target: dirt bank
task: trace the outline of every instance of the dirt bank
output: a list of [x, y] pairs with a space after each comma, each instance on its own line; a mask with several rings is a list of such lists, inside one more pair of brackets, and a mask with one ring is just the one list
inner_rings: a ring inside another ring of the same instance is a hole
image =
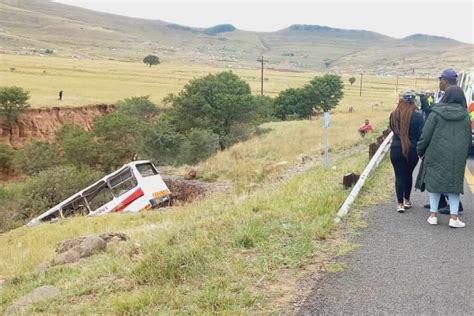
[[77, 125], [87, 130], [91, 130], [92, 126], [93, 120], [106, 114], [113, 112], [115, 108], [113, 104], [97, 104], [80, 107], [65, 107], [35, 108], [29, 109], [23, 113], [17, 123], [14, 123], [11, 129], [7, 125], [4, 118], [0, 116], [0, 125], [2, 129], [0, 137], [0, 143], [8, 144], [16, 148], [22, 147], [27, 142], [34, 140], [50, 140], [54, 138], [55, 131], [63, 125], [68, 123]]

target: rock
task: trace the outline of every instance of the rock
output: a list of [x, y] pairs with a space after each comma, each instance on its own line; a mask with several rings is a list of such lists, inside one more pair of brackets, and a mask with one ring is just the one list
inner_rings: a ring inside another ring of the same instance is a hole
[[197, 174], [197, 170], [193, 168], [186, 168], [185, 170], [184, 179], [187, 180], [192, 180], [196, 179]]
[[51, 265], [62, 265], [67, 264], [74, 263], [80, 260], [81, 257], [79, 253], [75, 249], [71, 249], [61, 254], [59, 254], [56, 258], [55, 257], [51, 263]]
[[37, 288], [28, 294], [22, 297], [9, 306], [5, 311], [6, 314], [16, 314], [25, 312], [31, 305], [37, 303], [52, 299], [60, 294], [60, 292], [58, 288], [51, 286], [41, 286], [43, 287]]
[[89, 236], [84, 239], [79, 245], [70, 250], [74, 250], [78, 252], [80, 256], [80, 258], [83, 258], [88, 257], [100, 251], [102, 251], [106, 249], [106, 241], [103, 239], [99, 237], [93, 236]]
[[108, 232], [110, 233], [105, 233], [98, 236], [107, 242], [114, 241], [126, 241], [130, 239], [126, 234], [122, 233]]
[[[79, 261], [81, 258], [85, 258], [90, 256], [98, 252], [102, 251], [106, 249], [106, 241], [100, 237], [94, 236], [85, 236], [87, 237], [82, 237], [72, 240], [68, 240], [60, 244], [58, 248], [62, 251], [73, 245], [76, 245], [66, 251], [59, 254], [56, 258], [51, 261], [51, 265], [60, 265], [72, 263]], [[117, 238], [117, 235], [112, 236]], [[128, 236], [124, 235], [125, 236], [128, 238]]]
[[56, 248], [56, 252], [59, 254], [63, 253], [81, 244], [86, 237], [80, 237], [78, 238], [65, 240], [59, 243]]

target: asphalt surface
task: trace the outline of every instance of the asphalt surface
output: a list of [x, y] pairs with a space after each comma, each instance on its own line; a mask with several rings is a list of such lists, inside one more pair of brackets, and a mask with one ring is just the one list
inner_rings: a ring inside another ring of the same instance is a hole
[[[413, 191], [412, 198], [413, 208], [402, 214], [396, 212], [395, 195], [392, 201], [379, 205], [368, 210], [367, 219], [368, 225], [354, 241], [363, 246], [338, 260], [347, 264], [347, 268], [342, 272], [325, 274], [314, 286], [315, 290], [307, 297], [298, 313], [305, 315], [474, 315], [474, 219], [473, 196], [470, 191], [468, 183], [465, 183], [465, 194], [460, 198], [464, 205], [464, 215], [460, 217], [466, 224], [466, 228], [456, 229], [448, 227], [449, 215], [438, 215], [438, 226], [431, 226], [426, 221], [430, 211], [423, 208], [423, 204], [428, 203], [428, 197], [426, 192]], [[474, 160], [467, 164], [474, 175]]]

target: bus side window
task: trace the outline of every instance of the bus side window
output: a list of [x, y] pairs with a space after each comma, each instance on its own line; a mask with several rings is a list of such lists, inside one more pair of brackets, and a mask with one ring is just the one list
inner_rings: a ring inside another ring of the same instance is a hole
[[89, 210], [87, 208], [84, 198], [80, 197], [76, 199], [75, 199], [62, 207], [62, 211], [63, 215], [65, 218], [77, 215], [87, 215], [89, 214]]
[[47, 216], [40, 220], [43, 222], [54, 222], [60, 219], [61, 219], [60, 211], [59, 210]]
[[110, 191], [106, 183], [105, 182], [101, 182], [87, 191], [83, 193], [84, 197], [89, 205], [91, 211], [94, 211], [101, 207], [105, 204], [113, 200], [113, 196]]
[[151, 163], [145, 163], [143, 164], [137, 164], [136, 167], [138, 171], [142, 177], [146, 177], [153, 176], [158, 174], [156, 170]]
[[116, 197], [118, 197], [134, 188], [138, 183], [130, 168], [127, 168], [116, 175], [112, 177], [107, 181], [112, 191], [112, 194]]

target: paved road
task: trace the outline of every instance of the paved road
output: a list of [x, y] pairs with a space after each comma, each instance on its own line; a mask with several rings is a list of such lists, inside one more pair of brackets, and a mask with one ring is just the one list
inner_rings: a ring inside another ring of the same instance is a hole
[[[447, 227], [449, 215], [439, 215], [439, 224], [435, 227], [430, 225], [425, 221], [430, 212], [422, 207], [428, 202], [427, 193], [414, 192], [412, 200], [415, 207], [403, 214], [398, 214], [395, 210], [396, 205], [395, 200], [368, 210], [368, 227], [354, 240], [363, 246], [340, 260], [348, 265], [346, 271], [325, 275], [315, 286], [316, 290], [308, 296], [299, 312], [308, 315], [363, 315], [371, 314], [384, 315], [474, 315], [474, 219], [473, 196], [470, 192], [468, 183], [465, 184], [465, 194], [461, 199], [465, 208], [465, 214], [462, 218], [467, 224], [466, 228], [454, 229]], [[473, 172], [467, 174], [466, 179], [474, 187]], [[469, 170], [474, 170], [474, 160], [468, 162]]]

